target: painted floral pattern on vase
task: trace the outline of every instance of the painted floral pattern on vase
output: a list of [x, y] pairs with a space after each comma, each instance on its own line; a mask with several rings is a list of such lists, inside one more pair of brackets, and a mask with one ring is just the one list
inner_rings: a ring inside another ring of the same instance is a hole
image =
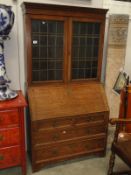
[[2, 4], [0, 4], [0, 101], [7, 100], [14, 98], [17, 96], [17, 92], [14, 92], [16, 91], [10, 89], [8, 83], [9, 85], [10, 81], [6, 73], [5, 61], [4, 52], [4, 40], [8, 39], [10, 37], [8, 36], [13, 26], [14, 22], [14, 14], [11, 8], [11, 6], [7, 6]]

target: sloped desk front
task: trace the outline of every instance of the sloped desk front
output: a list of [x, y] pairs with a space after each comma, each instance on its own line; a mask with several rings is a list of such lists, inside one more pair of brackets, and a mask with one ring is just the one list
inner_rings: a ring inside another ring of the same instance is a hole
[[63, 85], [53, 85], [39, 86], [29, 87], [28, 91], [28, 95], [30, 114], [30, 133], [32, 165], [33, 171], [37, 171], [43, 166], [47, 164], [54, 163], [63, 160], [71, 159], [77, 157], [87, 155], [94, 155], [96, 154], [105, 155], [107, 136], [108, 121], [109, 111], [105, 94], [103, 87], [100, 83], [95, 83], [81, 84], [75, 83], [77, 84]]

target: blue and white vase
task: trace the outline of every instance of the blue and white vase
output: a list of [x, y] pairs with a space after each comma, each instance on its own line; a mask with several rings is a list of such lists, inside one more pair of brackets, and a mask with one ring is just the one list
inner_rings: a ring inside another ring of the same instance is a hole
[[16, 91], [10, 89], [8, 83], [9, 85], [10, 81], [7, 76], [6, 72], [4, 56], [4, 40], [5, 40], [10, 37], [8, 36], [13, 26], [14, 22], [14, 14], [11, 8], [11, 6], [7, 6], [7, 5], [0, 4], [0, 101], [7, 100], [14, 98], [18, 95]]

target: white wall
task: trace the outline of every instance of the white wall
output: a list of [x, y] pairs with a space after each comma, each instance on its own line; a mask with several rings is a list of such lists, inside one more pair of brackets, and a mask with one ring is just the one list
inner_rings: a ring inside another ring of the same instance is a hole
[[[114, 1], [112, 0], [103, 0], [103, 7], [109, 9], [107, 17], [107, 24], [108, 22], [108, 16], [111, 14], [128, 14], [129, 16], [129, 25], [128, 32], [126, 48], [125, 61], [124, 69], [129, 75], [131, 79], [131, 3], [129, 2]], [[106, 58], [106, 53], [105, 56]]]

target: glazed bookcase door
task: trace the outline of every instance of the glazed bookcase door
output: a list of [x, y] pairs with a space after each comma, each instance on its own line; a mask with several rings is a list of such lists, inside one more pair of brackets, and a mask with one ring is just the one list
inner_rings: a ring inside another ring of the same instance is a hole
[[86, 19], [83, 20], [77, 19], [60, 20], [47, 17], [43, 19], [31, 19], [31, 34], [32, 42], [31, 40], [32, 46], [32, 66], [31, 70], [32, 78], [32, 82], [55, 82], [59, 81], [64, 82], [72, 80], [72, 81], [81, 80], [95, 80], [99, 78], [99, 74], [101, 62], [100, 54], [99, 50], [101, 49], [101, 45], [102, 34], [101, 36], [102, 23], [99, 21], [89, 21]]
[[31, 46], [31, 54], [29, 54], [28, 65], [28, 80], [30, 83], [47, 82], [62, 82], [64, 81], [65, 61], [66, 53], [65, 55], [66, 43], [66, 32], [65, 27], [66, 29], [66, 23], [65, 19], [61, 17], [56, 18], [47, 16], [48, 17], [34, 16], [33, 15], [27, 20], [30, 21], [29, 30], [31, 34], [30, 38]]
[[106, 10], [98, 9], [92, 9], [95, 11], [88, 9], [72, 7], [68, 8], [64, 6], [61, 6], [62, 10], [58, 6], [44, 5], [42, 9], [42, 6], [38, 6], [37, 10], [34, 9], [35, 7], [27, 3], [27, 11], [25, 17], [25, 23], [26, 21], [25, 30], [25, 39], [27, 48], [25, 48], [27, 55], [27, 80], [29, 87], [31, 84], [48, 83], [69, 83], [73, 81], [100, 81], [101, 77], [101, 69], [102, 65], [103, 49], [105, 21], [105, 16]]
[[100, 42], [101, 36], [100, 34], [101, 24], [100, 22], [86, 21], [82, 21], [74, 20], [72, 23], [72, 54], [71, 58], [72, 66], [72, 72], [71, 74], [72, 80], [76, 80], [83, 79], [83, 80], [90, 79], [97, 79], [98, 77], [98, 73], [99, 67], [98, 65], [100, 61], [99, 54]]

